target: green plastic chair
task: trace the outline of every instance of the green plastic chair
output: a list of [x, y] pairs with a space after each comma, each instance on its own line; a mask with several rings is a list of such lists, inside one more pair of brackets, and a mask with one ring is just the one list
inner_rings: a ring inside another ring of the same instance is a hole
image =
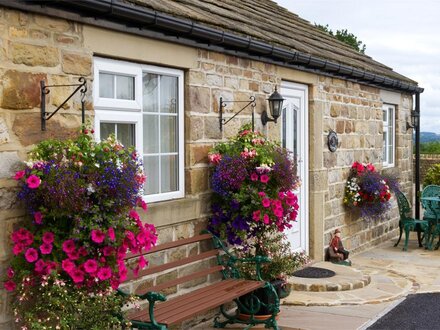
[[[440, 225], [438, 222], [437, 215], [440, 215], [440, 207], [437, 205], [429, 205], [429, 201], [423, 200], [423, 198], [428, 197], [440, 197], [440, 185], [428, 185], [423, 189], [421, 197], [421, 201], [423, 209], [424, 209], [423, 220], [426, 220], [432, 224], [433, 224], [432, 233], [430, 236], [430, 241], [426, 243], [427, 248], [432, 249], [433, 238], [440, 235]], [[439, 249], [440, 239], [436, 246], [436, 249]]]
[[[410, 205], [405, 195], [400, 191], [395, 193], [397, 200], [399, 211], [400, 218], [399, 223], [400, 234], [398, 240], [394, 246], [398, 246], [402, 236], [403, 230], [405, 233], [405, 241], [403, 251], [407, 251], [410, 231], [416, 230], [425, 232], [428, 228], [429, 221], [416, 219], [409, 215], [412, 214]], [[419, 237], [419, 246], [421, 246], [421, 241]]]

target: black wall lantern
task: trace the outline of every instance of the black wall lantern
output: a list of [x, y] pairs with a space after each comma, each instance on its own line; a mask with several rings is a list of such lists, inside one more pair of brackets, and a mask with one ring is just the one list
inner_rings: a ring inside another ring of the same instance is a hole
[[277, 89], [275, 86], [275, 90], [268, 98], [270, 113], [272, 117], [271, 119], [267, 114], [267, 111], [264, 111], [261, 116], [261, 118], [263, 126], [267, 124], [267, 122], [272, 121], [276, 123], [281, 114], [284, 98], [282, 97], [280, 93], [278, 93]]
[[411, 123], [406, 122], [406, 128], [407, 130], [413, 128], [418, 127], [419, 125], [420, 114], [415, 110], [411, 110]]

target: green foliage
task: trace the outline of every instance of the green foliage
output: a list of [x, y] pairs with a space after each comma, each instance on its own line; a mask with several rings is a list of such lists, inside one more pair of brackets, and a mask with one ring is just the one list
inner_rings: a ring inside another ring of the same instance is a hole
[[[308, 256], [303, 252], [292, 252], [290, 244], [285, 235], [281, 233], [279, 233], [265, 239], [264, 244], [260, 244], [258, 248], [258, 252], [248, 250], [246, 253], [238, 253], [240, 257], [252, 257], [257, 254], [269, 257], [271, 261], [270, 263], [264, 263], [261, 268], [261, 273], [263, 280], [268, 281], [279, 279], [284, 279], [298, 269], [302, 267], [310, 261]], [[244, 263], [239, 265], [240, 274], [247, 279], [255, 279], [256, 275], [255, 264]]]
[[424, 182], [424, 186], [431, 185], [440, 185], [440, 164], [435, 164], [429, 168], [426, 174]]
[[421, 143], [420, 146], [420, 153], [423, 154], [440, 154], [440, 141], [434, 141], [436, 142], [431, 142]]
[[337, 30], [335, 34], [329, 27], [328, 24], [324, 26], [325, 25], [316, 24], [315, 22], [315, 27], [327, 33], [332, 36], [336, 37], [339, 41], [343, 42], [362, 54], [365, 54], [366, 46], [366, 45], [353, 34], [349, 32], [348, 31], [347, 29]]

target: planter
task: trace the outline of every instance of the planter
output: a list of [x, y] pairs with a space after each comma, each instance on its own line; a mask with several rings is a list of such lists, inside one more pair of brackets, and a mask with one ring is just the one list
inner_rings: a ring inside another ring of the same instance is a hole
[[[268, 295], [266, 289], [260, 288], [251, 293], [244, 296], [238, 299], [245, 305], [246, 300], [253, 294], [262, 302], [267, 305], [272, 305], [276, 303], [276, 298], [272, 295]], [[274, 287], [279, 300], [286, 297], [290, 294], [291, 289], [290, 285], [284, 280], [277, 279], [270, 282]], [[262, 321], [272, 316], [272, 313], [265, 306], [261, 306], [260, 309], [256, 313], [254, 317], [257, 319], [257, 317], [262, 317]], [[244, 313], [238, 313], [244, 318], [248, 319], [250, 316]]]
[[[254, 319], [260, 321], [265, 321], [271, 317], [273, 315], [271, 314], [267, 314], [263, 315], [254, 315]], [[251, 317], [249, 314], [239, 313], [238, 318], [239, 319], [243, 321], [249, 321]], [[275, 317], [276, 320], [280, 319], [279, 318], [280, 313], [278, 313]]]

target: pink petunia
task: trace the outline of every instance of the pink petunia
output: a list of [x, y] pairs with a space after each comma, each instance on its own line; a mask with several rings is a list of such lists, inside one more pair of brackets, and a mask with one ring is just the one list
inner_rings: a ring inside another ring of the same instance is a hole
[[56, 269], [58, 264], [56, 262], [52, 261], [47, 261], [46, 264], [47, 271], [49, 274], [52, 269]]
[[38, 258], [38, 252], [37, 250], [33, 248], [30, 248], [26, 250], [25, 254], [25, 258], [27, 262], [31, 263], [35, 262]]
[[41, 273], [44, 272], [44, 271], [46, 267], [46, 262], [45, 264], [44, 260], [40, 259], [35, 263], [35, 270], [37, 273]]
[[114, 248], [110, 246], [105, 246], [103, 249], [103, 255], [105, 256], [109, 256], [113, 254], [114, 250]]
[[84, 257], [85, 256], [89, 255], [88, 254], [88, 252], [86, 248], [82, 246], [82, 248], [81, 246], [78, 250], [79, 255]]
[[115, 232], [113, 228], [111, 227], [109, 228], [107, 233], [111, 241], [115, 241]]
[[75, 242], [71, 239], [64, 241], [62, 245], [62, 248], [65, 253], [72, 253], [75, 249]]
[[264, 224], [266, 224], [266, 225], [270, 223], [270, 219], [268, 215], [266, 214], [264, 214], [263, 219]]
[[261, 174], [260, 181], [265, 184], [269, 181], [269, 176], [265, 174], [263, 174], [262, 176]]
[[267, 195], [263, 192], [258, 192], [258, 194], [260, 197], [264, 197]]
[[61, 264], [62, 268], [65, 272], [70, 273], [74, 268], [75, 270], [75, 263], [68, 259], [64, 259]]
[[147, 207], [147, 203], [143, 200], [140, 201], [141, 205], [140, 205], [144, 211], [147, 211], [148, 205]]
[[50, 232], [45, 232], [42, 237], [43, 244], [44, 243], [49, 244], [52, 244], [54, 241], [54, 237], [55, 237], [54, 233]]
[[130, 209], [129, 216], [129, 217], [136, 220], [140, 220], [139, 214], [138, 214], [136, 210], [132, 209], [131, 211]]
[[116, 280], [117, 279], [112, 279], [110, 282], [111, 286], [113, 290], [117, 290], [120, 284], [120, 281]]
[[30, 175], [26, 181], [27, 184], [29, 188], [34, 189], [38, 188], [39, 187], [41, 183], [41, 179], [38, 176], [34, 175]]
[[34, 215], [34, 217], [35, 223], [40, 225], [42, 224], [42, 220], [44, 216], [43, 215], [42, 213], [38, 211], [39, 212], [35, 212]]
[[252, 173], [250, 177], [251, 181], [257, 181], [258, 179], [258, 175], [256, 173]]
[[275, 216], [279, 218], [281, 218], [283, 215], [283, 209], [279, 208], [276, 208], [274, 211]]
[[21, 244], [15, 244], [13, 248], [13, 253], [14, 255], [18, 255], [24, 250], [24, 246]]
[[265, 197], [262, 201], [262, 203], [263, 207], [267, 208], [270, 207], [271, 204], [270, 199], [266, 198]]
[[261, 214], [260, 210], [256, 210], [255, 212], [254, 210], [252, 217], [255, 222], [258, 222], [260, 219], [260, 214]]
[[82, 283], [84, 280], [84, 272], [79, 269], [73, 269], [69, 274], [71, 277], [74, 283]]
[[208, 158], [211, 163], [216, 165], [219, 164], [222, 158], [223, 157], [219, 154], [218, 153], [214, 154], [210, 154], [209, 153]]
[[281, 200], [284, 200], [285, 196], [285, 193], [280, 191], [278, 194], [278, 198]]
[[10, 280], [9, 280], [4, 283], [4, 288], [8, 291], [14, 291], [16, 289], [16, 285], [14, 281]]
[[98, 268], [98, 264], [96, 260], [92, 259], [88, 259], [84, 264], [84, 270], [88, 273], [94, 273], [96, 272]]
[[100, 268], [97, 274], [98, 278], [102, 281], [109, 279], [112, 275], [112, 271], [110, 267], [103, 267], [101, 268]]
[[97, 229], [95, 229], [91, 231], [91, 237], [92, 241], [98, 244], [102, 243], [105, 239], [106, 236], [105, 233]]
[[13, 178], [13, 179], [18, 180], [19, 180], [24, 177], [25, 173], [25, 171], [23, 170], [19, 171], [16, 172], [14, 177]]
[[67, 255], [69, 258], [69, 259], [73, 260], [77, 260], [81, 257], [80, 256], [79, 250], [75, 250], [69, 253], [67, 253]]
[[148, 264], [148, 261], [141, 255], [138, 260], [138, 267], [141, 269], [145, 268]]
[[47, 255], [51, 253], [53, 248], [53, 245], [51, 244], [43, 243], [40, 247], [41, 254]]
[[7, 276], [9, 279], [13, 278], [15, 273], [12, 267], [9, 267], [7, 270]]

